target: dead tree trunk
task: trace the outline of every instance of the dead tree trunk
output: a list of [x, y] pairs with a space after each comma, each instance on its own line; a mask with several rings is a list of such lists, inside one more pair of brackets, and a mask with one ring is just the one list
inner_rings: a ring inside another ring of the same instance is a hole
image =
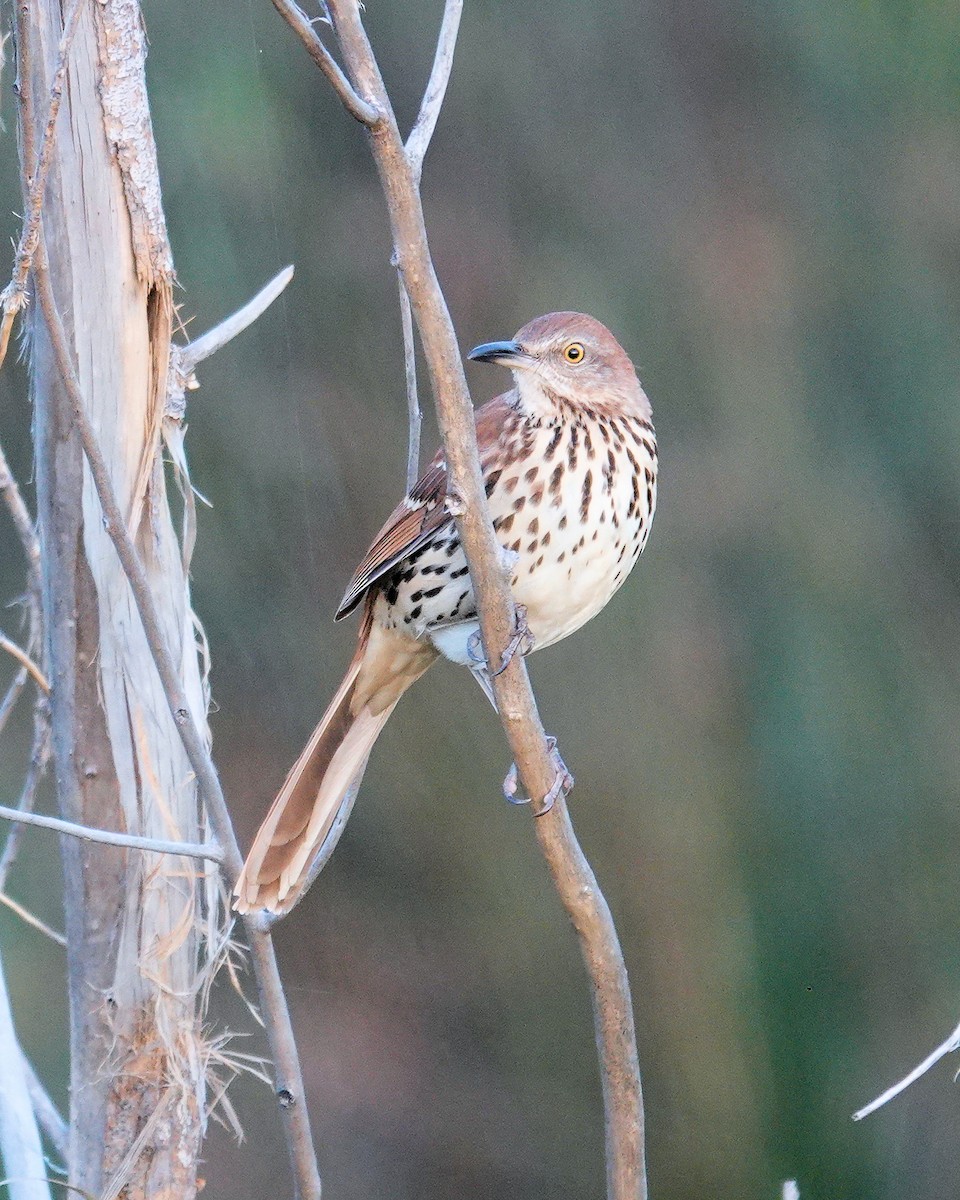
[[[58, 0], [20, 0], [18, 29], [24, 178], [30, 177], [42, 141], [58, 64], [65, 57], [66, 73], [43, 209], [43, 239], [33, 266], [48, 272], [90, 421], [106, 457], [114, 490], [147, 572], [168, 645], [173, 649], [194, 720], [206, 734], [206, 689], [188, 586], [189, 545], [181, 543], [168, 502], [162, 455], [173, 308], [173, 266], [164, 223], [143, 70], [146, 43], [137, 0], [74, 0], [65, 22]], [[221, 950], [215, 875], [208, 884], [202, 862], [184, 857], [115, 848], [63, 838], [71, 1027], [70, 1183], [88, 1194], [188, 1198], [196, 1192], [196, 1166], [205, 1117], [205, 1064], [198, 998], [204, 972]], [[34, 307], [30, 339], [43, 597], [57, 794], [63, 817], [82, 824], [169, 840], [204, 841], [195, 782], [82, 452], [73, 411], [41, 312]]]

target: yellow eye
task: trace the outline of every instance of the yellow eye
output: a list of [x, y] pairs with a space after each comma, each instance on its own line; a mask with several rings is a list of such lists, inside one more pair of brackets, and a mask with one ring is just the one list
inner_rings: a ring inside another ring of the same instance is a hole
[[571, 342], [563, 349], [563, 356], [568, 363], [574, 364], [578, 364], [585, 358], [585, 349], [582, 343], [578, 342]]

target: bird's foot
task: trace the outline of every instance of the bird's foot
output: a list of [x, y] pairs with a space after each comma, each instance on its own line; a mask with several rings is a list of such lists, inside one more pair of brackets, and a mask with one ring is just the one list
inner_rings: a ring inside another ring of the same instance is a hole
[[481, 634], [479, 628], [469, 636], [467, 643], [467, 654], [471, 670], [482, 669], [486, 668], [487, 662], [482, 643]]
[[527, 623], [527, 610], [525, 605], [518, 604], [515, 608], [514, 631], [501, 656], [501, 663], [497, 670], [492, 673], [495, 678], [504, 672], [518, 651], [524, 656], [532, 652], [534, 645], [534, 637]]
[[[553, 784], [543, 799], [543, 806], [536, 815], [541, 816], [550, 811], [559, 797], [568, 795], [574, 785], [574, 778], [560, 755], [556, 738], [548, 735], [546, 739], [556, 774]], [[530, 803], [530, 797], [519, 794], [519, 777], [517, 767], [513, 762], [504, 780], [503, 787], [504, 796], [510, 803], [518, 805]]]

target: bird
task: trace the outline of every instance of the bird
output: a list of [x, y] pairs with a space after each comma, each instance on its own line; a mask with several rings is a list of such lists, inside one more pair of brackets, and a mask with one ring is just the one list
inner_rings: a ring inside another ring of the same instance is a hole
[[[629, 356], [602, 322], [579, 312], [555, 312], [531, 320], [510, 340], [485, 343], [470, 350], [468, 358], [509, 368], [514, 386], [474, 412], [481, 470], [494, 530], [508, 564], [524, 652], [558, 643], [602, 610], [627, 577], [646, 544], [656, 507], [658, 451], [651, 407]], [[241, 913], [285, 914], [300, 900], [341, 833], [375, 742], [402, 695], [441, 657], [470, 668], [493, 700], [490, 678], [479, 645], [477, 609], [468, 566], [455, 523], [444, 456], [440, 451], [387, 519], [351, 578], [335, 617], [340, 620], [361, 606], [357, 648], [340, 687], [293, 767], [256, 835], [234, 890], [234, 907]]]

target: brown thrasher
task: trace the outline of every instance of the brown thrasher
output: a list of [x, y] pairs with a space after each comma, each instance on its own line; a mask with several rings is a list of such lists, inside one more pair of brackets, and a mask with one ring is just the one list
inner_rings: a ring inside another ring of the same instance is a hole
[[[516, 386], [477, 410], [476, 427], [482, 470], [494, 528], [511, 564], [513, 592], [529, 648], [549, 646], [570, 634], [599, 612], [626, 578], [646, 543], [656, 503], [657, 448], [650, 405], [627, 355], [601, 322], [580, 313], [562, 312], [539, 317], [520, 330], [514, 340], [484, 344], [470, 352], [469, 358], [509, 366]], [[397, 506], [355, 572], [337, 612], [338, 620], [363, 602], [357, 650], [340, 687], [288, 777], [257, 834], [235, 889], [237, 910], [285, 913], [296, 904], [339, 837], [376, 738], [402, 695], [441, 655], [471, 668], [492, 700], [489, 676], [479, 651], [477, 612], [466, 560], [446, 499], [447, 479], [444, 459], [438, 454], [409, 494]]]

